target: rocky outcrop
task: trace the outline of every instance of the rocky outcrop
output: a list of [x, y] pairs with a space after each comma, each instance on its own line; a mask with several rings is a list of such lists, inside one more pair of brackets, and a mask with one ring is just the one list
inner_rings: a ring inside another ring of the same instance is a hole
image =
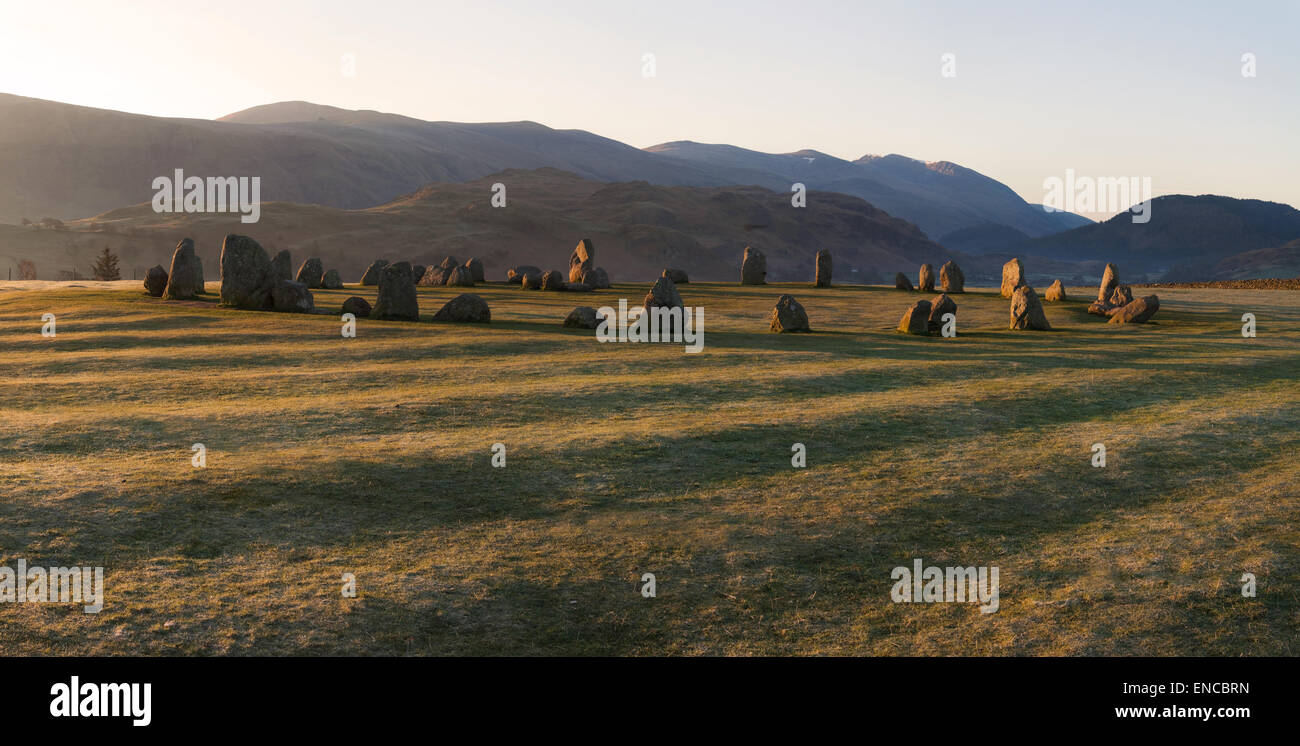
[[1021, 285], [1013, 291], [1010, 307], [1010, 330], [1050, 330], [1051, 326], [1048, 322], [1041, 304], [1033, 288], [1026, 285]]
[[1145, 323], [1152, 318], [1159, 309], [1159, 300], [1157, 294], [1136, 299], [1118, 309], [1110, 315], [1109, 323], [1118, 324], [1126, 324]]
[[147, 271], [144, 281], [144, 287], [147, 294], [154, 297], [161, 297], [165, 290], [168, 280], [168, 272], [160, 265], [156, 265]]
[[373, 319], [419, 321], [418, 299], [415, 282], [409, 263], [405, 261], [387, 265], [380, 274], [377, 298], [371, 313]]
[[367, 268], [360, 281], [361, 286], [377, 286], [383, 269], [389, 264], [386, 260], [376, 260]]
[[251, 310], [265, 310], [272, 307], [271, 293], [277, 281], [271, 261], [263, 247], [255, 240], [246, 236], [232, 234], [225, 236], [220, 259], [220, 305]]
[[575, 282], [583, 282], [582, 278], [586, 272], [594, 269], [594, 246], [590, 239], [585, 238], [580, 241], [571, 254], [569, 262], [568, 281]]
[[929, 335], [929, 318], [932, 311], [931, 302], [924, 300], [917, 300], [904, 314], [897, 329], [900, 332], [918, 335]]
[[302, 283], [309, 289], [317, 289], [322, 287], [322, 280], [324, 273], [323, 263], [317, 258], [308, 258], [300, 267], [295, 277], [296, 281]]
[[433, 320], [438, 321], [469, 323], [490, 323], [490, 310], [486, 302], [476, 294], [461, 294], [451, 299], [434, 315]]
[[770, 316], [770, 330], [777, 333], [810, 332], [809, 320], [805, 310], [792, 295], [785, 294], [780, 296]]

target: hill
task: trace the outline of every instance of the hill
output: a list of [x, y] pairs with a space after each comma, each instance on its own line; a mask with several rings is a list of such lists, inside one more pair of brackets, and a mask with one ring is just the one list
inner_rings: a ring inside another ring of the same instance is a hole
[[[470, 182], [432, 184], [380, 206], [357, 210], [279, 202], [264, 203], [259, 224], [244, 225], [235, 214], [155, 214], [149, 205], [139, 205], [68, 223], [65, 231], [9, 226], [0, 231], [0, 256], [34, 258], [44, 280], [57, 270], [88, 269], [93, 254], [109, 244], [122, 254], [124, 271], [140, 272], [155, 263], [166, 264], [179, 237], [193, 237], [205, 266], [215, 271], [221, 240], [228, 232], [251, 234], [270, 250], [290, 249], [296, 263], [315, 255], [353, 281], [374, 258], [435, 263], [447, 255], [482, 258], [491, 279], [503, 279], [507, 267], [520, 263], [564, 270], [572, 247], [584, 236], [595, 240], [598, 262], [618, 281], [654, 279], [668, 265], [686, 270], [693, 279], [736, 281], [743, 249], [749, 244], [766, 252], [771, 280], [811, 280], [816, 250], [831, 250], [839, 282], [879, 282], [902, 270], [914, 275], [921, 262], [969, 261], [929, 240], [917, 227], [889, 215], [858, 198], [835, 193], [811, 193], [807, 208], [792, 208], [788, 195], [756, 187], [704, 187], [658, 186], [643, 182], [603, 183], [553, 169], [509, 170]], [[506, 184], [507, 207], [493, 208], [490, 203], [493, 183]]]
[[1006, 253], [1066, 260], [1115, 262], [1131, 270], [1182, 277], [1204, 272], [1221, 260], [1244, 251], [1280, 246], [1300, 236], [1300, 211], [1286, 204], [1211, 195], [1170, 195], [1152, 199], [1149, 223], [1133, 223], [1129, 212], [1121, 213], [1106, 221], [1050, 236], [1027, 240], [1001, 249]]

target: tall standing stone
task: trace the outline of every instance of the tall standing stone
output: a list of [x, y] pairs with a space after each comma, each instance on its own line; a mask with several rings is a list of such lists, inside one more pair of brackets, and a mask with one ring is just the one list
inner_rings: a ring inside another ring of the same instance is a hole
[[296, 281], [304, 284], [310, 289], [321, 288], [324, 271], [323, 264], [320, 259], [312, 257], [306, 260], [301, 266], [296, 275]]
[[1105, 268], [1102, 280], [1099, 289], [1097, 300], [1106, 303], [1119, 285], [1119, 281], [1117, 267], [1112, 263], [1108, 263]]
[[220, 258], [220, 305], [253, 310], [265, 310], [272, 306], [271, 293], [276, 281], [271, 262], [264, 248], [251, 237], [230, 234], [225, 237]]
[[163, 300], [185, 300], [194, 298], [197, 293], [198, 274], [196, 264], [193, 239], [185, 238], [178, 243], [174, 253], [165, 290], [162, 296]]
[[917, 290], [921, 292], [934, 292], [935, 288], [935, 278], [933, 268], [931, 264], [926, 263], [921, 266], [919, 273]]
[[383, 270], [389, 263], [385, 260], [375, 260], [366, 270], [361, 279], [359, 284], [363, 286], [374, 286], [378, 285]]
[[766, 258], [762, 251], [751, 247], [745, 247], [742, 263], [742, 285], [761, 285], [766, 284]]
[[466, 261], [464, 266], [470, 270], [473, 283], [481, 283], [485, 282], [485, 273], [484, 266], [481, 260], [477, 258], [471, 258]]
[[[1020, 258], [1014, 258], [1005, 263], [1002, 269], [1001, 295], [1005, 298], [1012, 298], [1018, 288], [1026, 286], [1025, 273], [1023, 263]], [[1037, 302], [1036, 295], [1034, 299]]]
[[385, 266], [380, 274], [378, 288], [377, 299], [371, 314], [371, 318], [380, 319], [418, 321], [419, 315], [417, 291], [410, 264], [403, 261]]
[[1051, 326], [1048, 322], [1041, 304], [1033, 288], [1027, 285], [1020, 285], [1013, 293], [1010, 308], [1010, 330], [1050, 330]]
[[341, 278], [337, 270], [331, 269], [323, 273], [321, 281], [321, 289], [342, 289], [343, 285]]
[[573, 251], [570, 258], [568, 275], [569, 281], [577, 283], [581, 282], [585, 272], [594, 269], [594, 246], [590, 239], [584, 238], [578, 244]]
[[832, 282], [832, 260], [830, 252], [826, 250], [819, 250], [816, 255], [815, 262], [815, 278], [814, 283], [816, 287], [830, 287]]
[[914, 289], [908, 277], [903, 272], [897, 272], [895, 279], [895, 285], [896, 289], [911, 291]]
[[964, 274], [958, 265], [950, 259], [940, 268], [940, 285], [943, 292], [949, 294], [964, 293]]
[[287, 282], [293, 280], [293, 273], [290, 253], [287, 249], [279, 252], [272, 260], [273, 275], [275, 280]]

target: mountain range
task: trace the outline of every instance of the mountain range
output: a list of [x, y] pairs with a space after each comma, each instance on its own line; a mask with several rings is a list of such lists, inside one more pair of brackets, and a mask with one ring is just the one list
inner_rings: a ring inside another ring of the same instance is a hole
[[465, 182], [508, 169], [557, 168], [588, 179], [609, 182], [643, 181], [666, 186], [754, 185], [788, 193], [797, 181], [811, 190], [856, 195], [891, 214], [917, 224], [931, 239], [984, 222], [1007, 225], [1030, 236], [1046, 235], [1091, 222], [1070, 213], [1051, 213], [1029, 204], [1000, 182], [950, 162], [926, 163], [901, 156], [867, 157], [851, 162], [813, 151], [776, 155], [723, 145], [677, 142], [641, 149], [582, 130], [557, 130], [532, 122], [482, 123], [431, 122], [388, 113], [348, 110], [302, 102], [285, 102], [256, 107], [214, 120], [160, 118], [0, 94], [0, 223], [43, 218], [76, 219], [151, 199], [153, 178], [180, 169], [197, 176], [261, 176], [263, 199], [354, 209], [382, 204], [431, 182]]

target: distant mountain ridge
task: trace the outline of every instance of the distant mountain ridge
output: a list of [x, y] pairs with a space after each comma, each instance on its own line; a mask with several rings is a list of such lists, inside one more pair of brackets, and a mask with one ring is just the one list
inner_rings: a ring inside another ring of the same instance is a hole
[[532, 122], [481, 123], [432, 122], [375, 111], [353, 111], [296, 100], [260, 106], [211, 120], [152, 117], [0, 94], [0, 222], [51, 217], [74, 220], [150, 199], [152, 178], [181, 168], [190, 176], [261, 176], [263, 199], [355, 209], [379, 205], [433, 182], [467, 182], [508, 169], [558, 168], [588, 179], [610, 182], [645, 181], [658, 185], [701, 186], [755, 185], [789, 193], [792, 182], [801, 181], [811, 190], [856, 195], [891, 214], [918, 224], [932, 238], [966, 227], [990, 223], [1007, 225], [1035, 237], [1088, 222], [1079, 216], [1047, 213], [1025, 202], [999, 182], [951, 163], [926, 164], [901, 156], [865, 157], [853, 163], [811, 150], [778, 156], [726, 146], [671, 143], [644, 150], [582, 130], [557, 130]]
[[1168, 279], [1205, 279], [1222, 259], [1245, 252], [1282, 246], [1300, 236], [1300, 210], [1281, 203], [1207, 195], [1167, 195], [1151, 200], [1149, 223], [1133, 223], [1131, 213], [1123, 212], [1106, 221], [1049, 236], [1030, 239], [1001, 247], [1001, 252], [1063, 260], [1114, 262], [1137, 271], [1166, 275]]

